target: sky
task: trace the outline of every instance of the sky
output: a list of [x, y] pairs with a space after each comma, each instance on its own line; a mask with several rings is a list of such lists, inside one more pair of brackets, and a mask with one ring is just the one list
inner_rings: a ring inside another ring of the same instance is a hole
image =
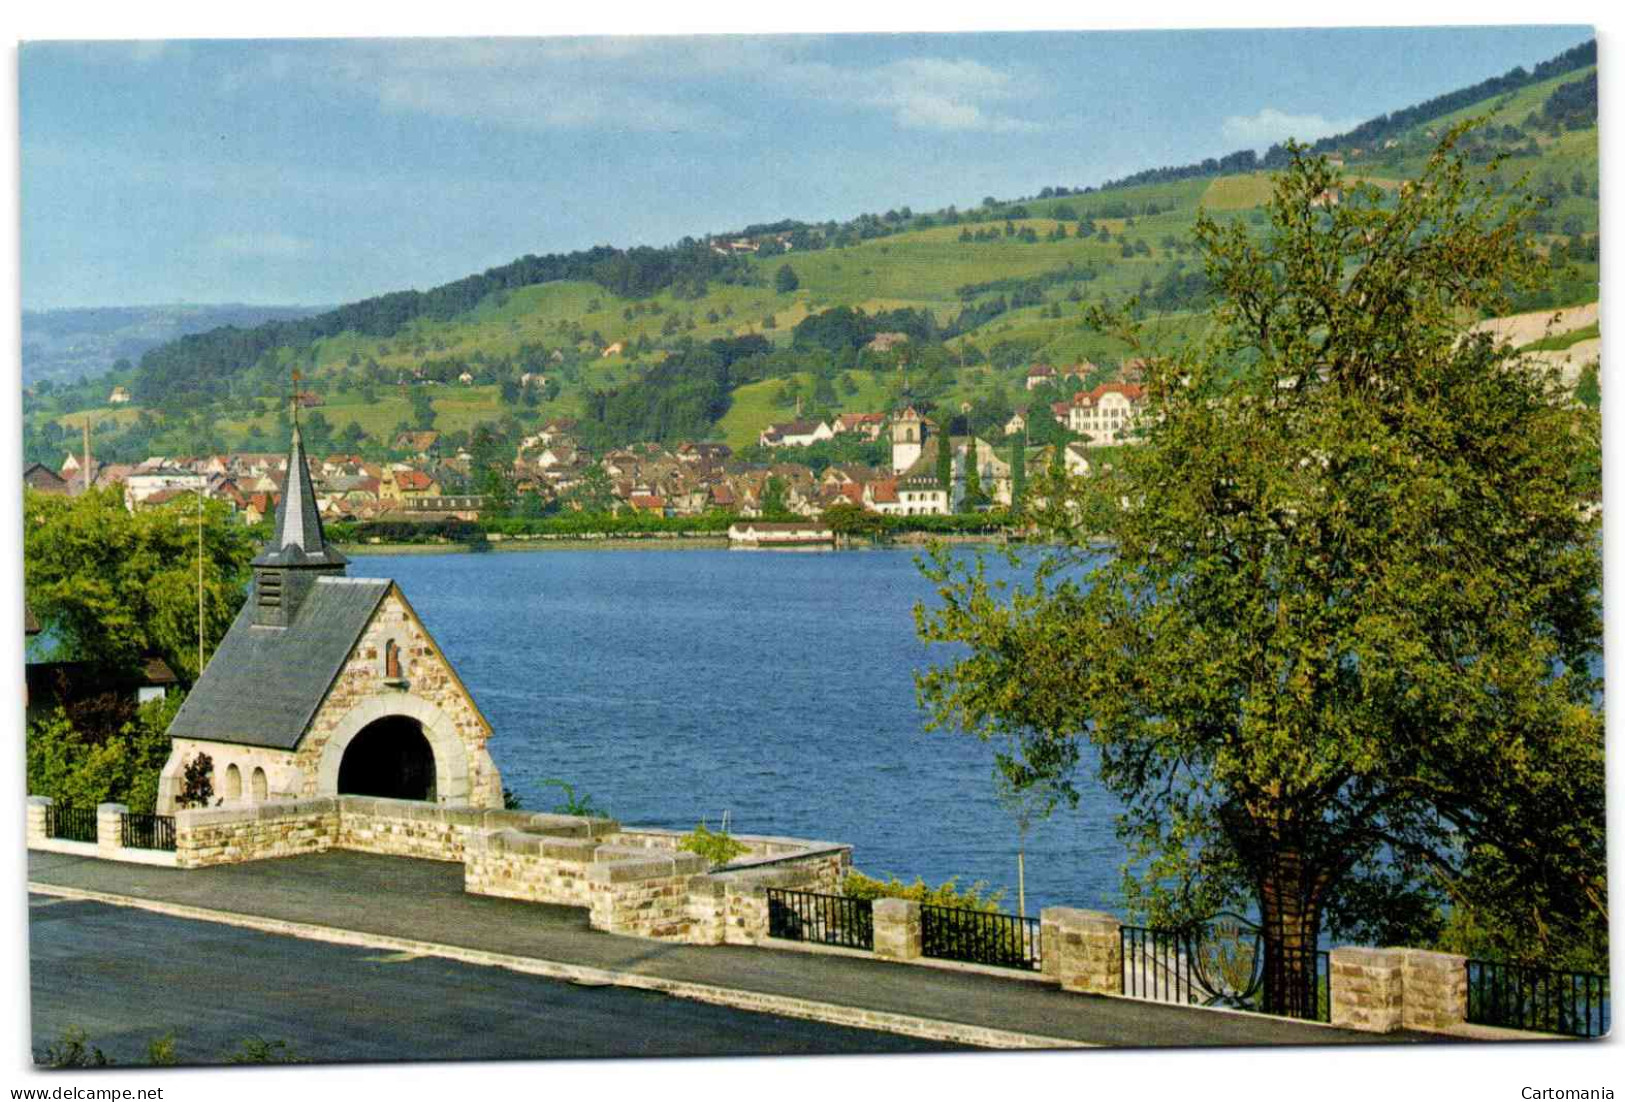
[[19, 55], [22, 304], [26, 309], [189, 302], [331, 305], [403, 288], [427, 288], [522, 256], [605, 245], [660, 244], [781, 218], [840, 219], [907, 205], [918, 211], [1032, 194], [1047, 185], [1085, 186], [1142, 169], [1337, 132], [1368, 118], [1552, 56], [1591, 37], [1589, 28], [1571, 26], [897, 35], [24, 42]]

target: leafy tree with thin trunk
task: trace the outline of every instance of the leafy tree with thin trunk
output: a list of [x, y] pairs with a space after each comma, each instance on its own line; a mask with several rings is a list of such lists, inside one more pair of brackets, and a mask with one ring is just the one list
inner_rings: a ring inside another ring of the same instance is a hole
[[984, 490], [977, 470], [975, 458], [976, 441], [974, 437], [967, 441], [967, 456], [965, 468], [965, 490], [961, 508], [968, 512], [978, 510], [989, 504], [990, 499]]
[[1046, 556], [1030, 584], [1006, 592], [944, 553], [927, 566], [944, 602], [917, 615], [923, 639], [968, 647], [968, 656], [918, 675], [918, 691], [936, 726], [1097, 746], [1100, 780], [1124, 802], [1118, 830], [1130, 846], [1125, 888], [1131, 906], [1160, 924], [1197, 921], [1224, 907], [1250, 908], [1264, 928], [1266, 998], [1285, 1011], [1307, 1011], [1304, 977], [1321, 933], [1384, 944], [1434, 944], [1562, 964], [1606, 961], [1597, 416], [1571, 402], [1555, 373], [1469, 326], [1547, 276], [1524, 231], [1534, 203], [1528, 195], [1495, 193], [1471, 177], [1455, 128], [1416, 178], [1388, 196], [1296, 148], [1276, 182], [1264, 233], [1202, 217], [1195, 235], [1219, 304], [1211, 334], [1171, 355], [1152, 355], [1131, 323], [1095, 313], [1147, 357], [1145, 439], [1087, 480], [1052, 479], [1042, 520], [1066, 545]]
[[1024, 429], [1011, 445], [1011, 511], [1018, 514], [1021, 510], [1025, 496], [1026, 482], [1025, 462], [1026, 458], [1026, 434]]

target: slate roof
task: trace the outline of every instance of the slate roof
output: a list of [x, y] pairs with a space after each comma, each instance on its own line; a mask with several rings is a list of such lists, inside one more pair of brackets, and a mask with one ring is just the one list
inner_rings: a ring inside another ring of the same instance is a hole
[[276, 515], [272, 538], [252, 563], [257, 567], [343, 565], [348, 561], [340, 552], [326, 544], [307, 461], [298, 427], [295, 423], [289, 460], [289, 474]]
[[372, 615], [393, 583], [389, 580], [324, 576], [317, 578], [288, 628], [257, 626], [253, 623], [255, 602], [251, 595], [169, 727], [170, 738], [189, 738], [289, 750], [294, 749]]

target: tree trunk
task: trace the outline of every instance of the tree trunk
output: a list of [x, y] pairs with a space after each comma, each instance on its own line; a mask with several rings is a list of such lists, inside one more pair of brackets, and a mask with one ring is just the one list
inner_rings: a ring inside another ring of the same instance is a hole
[[1018, 848], [1018, 910], [1021, 917], [1026, 917], [1025, 904], [1024, 875], [1024, 840]]
[[1264, 957], [1263, 984], [1263, 1010], [1296, 1018], [1318, 1018], [1318, 943], [1322, 879], [1293, 848], [1273, 852], [1266, 868], [1260, 870], [1259, 897]]

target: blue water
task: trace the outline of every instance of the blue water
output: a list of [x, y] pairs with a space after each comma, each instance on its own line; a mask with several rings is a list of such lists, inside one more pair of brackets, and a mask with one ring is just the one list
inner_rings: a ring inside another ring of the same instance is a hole
[[[489, 748], [507, 784], [533, 809], [553, 809], [561, 795], [543, 781], [563, 778], [624, 823], [688, 829], [703, 819], [715, 827], [726, 810], [737, 833], [789, 835], [851, 843], [859, 870], [938, 882], [954, 875], [1008, 889], [1007, 905], [1016, 909], [1016, 829], [992, 796], [992, 748], [962, 733], [925, 733], [912, 671], [951, 656], [916, 640], [912, 609], [936, 596], [909, 551], [759, 552], [687, 549], [357, 557], [351, 574], [396, 578], [495, 728]], [[1034, 827], [1027, 844], [1027, 911], [1047, 905], [1109, 906], [1115, 901], [1123, 850], [1111, 831], [1118, 805], [1080, 770], [1081, 805]]]

